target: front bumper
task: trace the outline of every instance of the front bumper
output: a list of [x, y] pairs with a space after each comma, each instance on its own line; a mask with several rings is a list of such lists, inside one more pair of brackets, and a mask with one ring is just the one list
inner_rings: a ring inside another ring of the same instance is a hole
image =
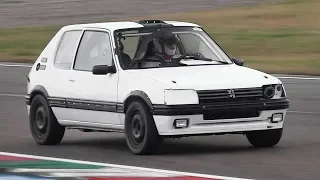
[[[283, 127], [284, 119], [285, 119], [287, 110], [274, 110], [262, 111], [259, 117], [255, 118], [246, 118], [230, 119], [208, 120], [203, 120], [203, 115], [191, 115], [169, 116], [165, 116], [155, 115], [154, 120], [158, 131], [160, 135], [168, 136], [181, 135], [193, 135], [204, 134], [227, 133], [242, 132], [260, 130], [277, 129]], [[189, 120], [188, 127], [178, 129], [174, 127], [174, 123], [175, 119], [185, 119], [185, 118]], [[281, 122], [273, 123], [272, 124], [271, 119], [272, 115], [278, 113], [283, 113], [283, 119]]]
[[[259, 130], [273, 129], [282, 128], [284, 120], [286, 116], [287, 109], [289, 108], [289, 101], [288, 98], [269, 100], [233, 102], [234, 103], [227, 102], [223, 102], [207, 105], [173, 105], [169, 106], [163, 105], [153, 105], [153, 115], [158, 131], [160, 135], [186, 135], [203, 134], [226, 133], [241, 132]], [[188, 119], [188, 127], [178, 129], [173, 126], [176, 119]], [[282, 121], [273, 124], [271, 121], [273, 114], [283, 113], [283, 117]]]

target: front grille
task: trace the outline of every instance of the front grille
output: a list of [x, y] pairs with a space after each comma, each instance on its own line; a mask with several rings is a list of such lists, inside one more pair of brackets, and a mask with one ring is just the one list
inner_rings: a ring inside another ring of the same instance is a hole
[[258, 87], [254, 88], [248, 88], [232, 89], [212, 90], [203, 90], [197, 91], [197, 92], [199, 99], [199, 103], [202, 105], [219, 103], [220, 102], [224, 102], [251, 101], [259, 100], [264, 97], [263, 96], [263, 91], [262, 87]]
[[206, 109], [203, 113], [204, 120], [224, 119], [247, 118], [259, 117], [261, 109], [262, 109], [263, 105], [260, 100], [263, 98], [263, 90], [261, 86], [256, 88], [249, 88], [233, 89], [211, 90], [207, 90], [197, 91], [200, 105]]
[[[264, 110], [274, 110], [285, 109], [289, 108], [289, 101], [286, 97], [282, 99], [272, 99], [274, 100], [267, 99], [257, 100], [245, 101], [223, 102], [215, 103], [204, 105], [199, 104], [185, 105], [164, 105], [154, 104], [152, 107], [153, 111], [151, 112], [155, 115], [197, 115], [201, 114], [210, 116], [214, 116], [215, 113], [219, 116], [223, 116], [226, 117], [228, 114], [234, 116], [234, 118], [239, 118], [239, 116], [244, 117], [244, 116], [248, 117], [252, 117], [257, 116], [257, 112], [260, 112]], [[247, 115], [239, 115], [240, 112]], [[247, 114], [252, 113], [251, 116]], [[222, 115], [218, 113], [223, 113]]]

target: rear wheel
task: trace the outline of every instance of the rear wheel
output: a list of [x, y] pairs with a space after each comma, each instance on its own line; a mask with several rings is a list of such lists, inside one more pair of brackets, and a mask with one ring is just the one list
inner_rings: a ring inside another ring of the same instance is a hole
[[29, 123], [31, 132], [34, 139], [38, 144], [43, 145], [55, 145], [60, 143], [64, 135], [65, 131], [65, 127], [60, 125], [57, 121], [57, 120], [47, 102], [45, 98], [41, 95], [36, 95], [33, 99], [31, 103], [29, 118]]
[[127, 145], [131, 151], [135, 154], [140, 155], [152, 154], [157, 152], [160, 148], [164, 139], [159, 135], [153, 118], [147, 107], [144, 103], [137, 101], [133, 101], [129, 106], [126, 112], [125, 125], [125, 133], [126, 141]]
[[247, 138], [251, 144], [255, 147], [271, 147], [277, 145], [280, 140], [282, 136], [283, 128], [279, 129], [266, 130], [249, 132], [246, 135]]

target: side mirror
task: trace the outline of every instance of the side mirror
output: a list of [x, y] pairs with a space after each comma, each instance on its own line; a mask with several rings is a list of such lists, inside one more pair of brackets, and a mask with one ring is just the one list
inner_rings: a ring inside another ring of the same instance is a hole
[[243, 66], [244, 64], [244, 60], [239, 58], [233, 58], [231, 59], [236, 65]]
[[113, 66], [101, 65], [97, 65], [93, 67], [92, 72], [95, 75], [105, 75], [109, 73], [114, 73], [116, 72], [116, 68]]

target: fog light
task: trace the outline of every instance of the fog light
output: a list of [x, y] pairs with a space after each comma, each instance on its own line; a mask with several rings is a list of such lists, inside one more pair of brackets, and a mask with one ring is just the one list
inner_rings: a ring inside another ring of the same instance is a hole
[[186, 128], [188, 125], [188, 119], [176, 119], [174, 122], [174, 127], [177, 128]]
[[271, 122], [275, 123], [280, 122], [283, 120], [283, 114], [281, 113], [275, 113], [277, 114], [273, 114], [271, 120]]

